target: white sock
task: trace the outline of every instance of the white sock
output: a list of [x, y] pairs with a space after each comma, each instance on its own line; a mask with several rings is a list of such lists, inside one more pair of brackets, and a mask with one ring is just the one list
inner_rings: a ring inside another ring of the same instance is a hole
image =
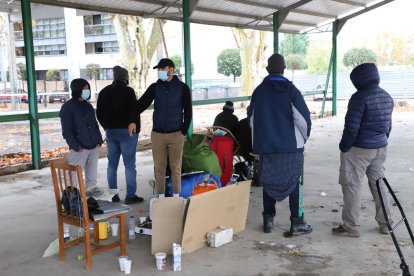
[[158, 198], [165, 198], [165, 194], [158, 194]]
[[180, 197], [179, 194], [175, 194], [174, 192], [173, 197]]

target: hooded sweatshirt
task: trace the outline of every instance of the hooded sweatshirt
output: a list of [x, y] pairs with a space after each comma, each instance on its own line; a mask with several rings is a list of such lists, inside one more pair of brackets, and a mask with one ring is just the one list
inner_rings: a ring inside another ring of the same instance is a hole
[[70, 149], [74, 150], [87, 149], [94, 149], [99, 144], [103, 143], [102, 138], [97, 121], [96, 122], [95, 112], [91, 104], [86, 100], [81, 99], [82, 90], [85, 85], [88, 85], [88, 89], [90, 89], [89, 83], [83, 79], [74, 79], [70, 84], [72, 98], [64, 104], [63, 104], [59, 114], [61, 120], [62, 130], [62, 134]]
[[303, 152], [305, 143], [310, 134], [311, 128], [311, 124], [310, 113], [304, 100], [299, 90], [287, 79], [281, 75], [277, 74], [271, 74], [265, 78], [261, 84], [257, 87], [253, 93], [248, 114], [252, 131], [253, 152], [261, 154], [272, 153], [286, 153]]
[[114, 82], [100, 91], [97, 103], [97, 119], [104, 129], [127, 129], [130, 123], [135, 123], [137, 134], [140, 130], [140, 117], [138, 112], [136, 95], [134, 89], [128, 86], [128, 71], [120, 66], [115, 66], [113, 70], [114, 76]]
[[393, 99], [385, 90], [379, 87], [380, 79], [379, 73], [375, 64], [370, 63], [360, 65], [353, 69], [350, 76], [352, 82], [357, 90], [351, 97], [348, 104], [348, 108], [345, 119], [345, 125], [341, 141], [339, 147], [342, 152], [348, 152], [352, 146], [368, 149], [377, 149], [387, 146], [389, 136], [391, 131], [392, 123]]

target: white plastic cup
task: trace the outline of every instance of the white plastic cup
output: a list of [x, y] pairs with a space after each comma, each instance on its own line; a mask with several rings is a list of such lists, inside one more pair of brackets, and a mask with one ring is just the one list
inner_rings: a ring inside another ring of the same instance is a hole
[[119, 260], [120, 271], [123, 272], [125, 271], [124, 265], [125, 261], [129, 258], [126, 256], [121, 256], [117, 259]]
[[118, 236], [119, 224], [111, 224], [110, 227], [111, 225], [111, 229], [112, 235], [113, 237]]
[[129, 274], [131, 273], [131, 269], [132, 261], [130, 260], [124, 260], [124, 266], [125, 274]]
[[161, 253], [157, 253], [155, 254], [156, 260], [156, 265], [158, 270], [165, 270], [166, 268], [166, 253], [160, 252]]

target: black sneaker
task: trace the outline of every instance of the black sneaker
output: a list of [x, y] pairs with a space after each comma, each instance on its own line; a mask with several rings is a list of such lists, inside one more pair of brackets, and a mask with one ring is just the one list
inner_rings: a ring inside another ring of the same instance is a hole
[[136, 196], [135, 194], [133, 197], [126, 197], [124, 203], [126, 204], [130, 204], [139, 203], [144, 201], [144, 198]]
[[118, 194], [114, 195], [112, 198], [112, 202], [120, 202], [120, 199]]

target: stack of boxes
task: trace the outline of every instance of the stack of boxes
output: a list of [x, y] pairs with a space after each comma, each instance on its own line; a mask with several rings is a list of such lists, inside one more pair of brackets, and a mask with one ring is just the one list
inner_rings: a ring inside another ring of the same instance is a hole
[[176, 271], [181, 271], [181, 261], [182, 249], [180, 245], [181, 244], [173, 243], [172, 251], [173, 255], [173, 270]]

